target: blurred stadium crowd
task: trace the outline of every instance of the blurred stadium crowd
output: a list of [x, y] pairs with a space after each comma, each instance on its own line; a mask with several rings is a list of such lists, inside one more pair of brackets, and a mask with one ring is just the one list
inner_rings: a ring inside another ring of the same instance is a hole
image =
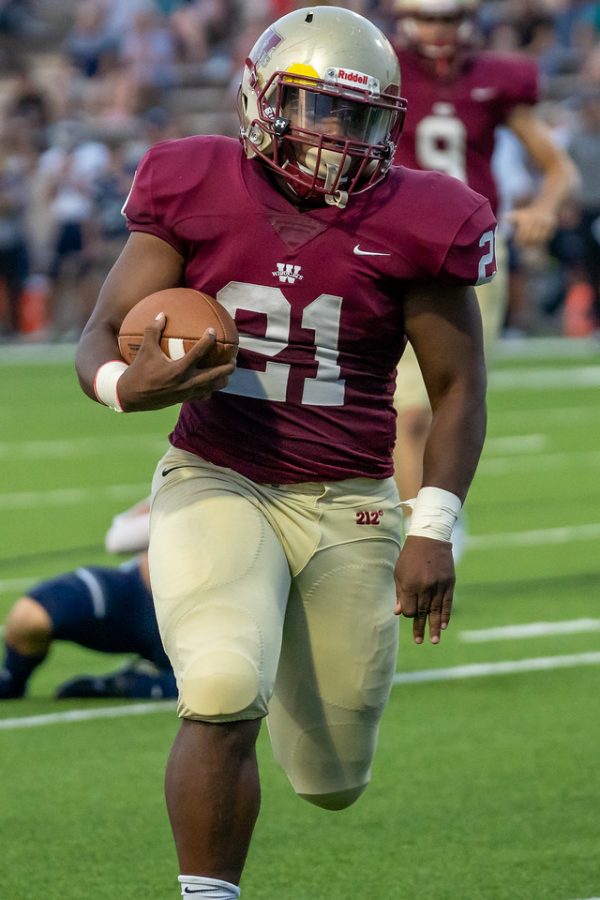
[[[308, 3], [285, 0], [0, 0], [0, 340], [76, 340], [91, 310], [100, 284], [127, 236], [120, 211], [140, 157], [157, 140], [197, 133], [237, 134], [235, 99], [239, 72], [247, 51], [271, 20]], [[555, 0], [494, 0], [482, 3], [479, 18], [482, 43], [492, 50], [524, 52], [538, 60], [544, 97], [539, 111], [577, 163], [582, 181], [579, 193], [564, 210], [560, 227], [547, 250], [513, 253], [506, 333], [587, 335], [600, 326], [588, 313], [600, 280], [600, 2]], [[505, 209], [526, 202], [537, 181], [515, 139], [507, 132], [498, 136], [496, 171]], [[338, 0], [334, 5], [345, 6], [372, 18], [390, 37], [396, 28], [392, 0]]]

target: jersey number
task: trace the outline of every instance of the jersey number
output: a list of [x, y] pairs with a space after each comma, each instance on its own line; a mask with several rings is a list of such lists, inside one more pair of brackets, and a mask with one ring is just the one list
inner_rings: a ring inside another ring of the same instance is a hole
[[[291, 345], [291, 305], [280, 288], [235, 282], [231, 282], [217, 294], [217, 298], [234, 318], [238, 310], [262, 314], [266, 320], [265, 337], [259, 337], [240, 331], [240, 348], [260, 354], [267, 359], [264, 372], [237, 367], [223, 392], [259, 399], [284, 402], [288, 397], [288, 389], [292, 375], [292, 365], [273, 358], [278, 356]], [[314, 376], [304, 378], [301, 403], [306, 405], [343, 406], [345, 393], [345, 380], [340, 377], [340, 368], [337, 362], [342, 298], [331, 294], [322, 294], [304, 308], [300, 327], [314, 331], [314, 358], [318, 368]]]
[[416, 127], [415, 138], [415, 150], [418, 164], [422, 168], [442, 172], [466, 182], [466, 128], [461, 120], [452, 116], [430, 115], [421, 120]]
[[496, 249], [495, 247], [496, 241], [496, 230], [489, 230], [482, 235], [479, 242], [479, 246], [485, 251], [479, 261], [477, 285], [483, 284], [491, 280], [493, 272], [488, 274], [487, 270], [487, 266], [494, 262]]

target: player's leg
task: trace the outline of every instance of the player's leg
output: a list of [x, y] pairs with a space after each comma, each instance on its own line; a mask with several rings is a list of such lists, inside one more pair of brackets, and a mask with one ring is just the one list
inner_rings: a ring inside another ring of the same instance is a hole
[[18, 599], [9, 612], [4, 628], [4, 646], [2, 666], [0, 670], [0, 699], [16, 699], [24, 696], [30, 676], [46, 657], [52, 641], [52, 621], [46, 609], [33, 597], [25, 596]]
[[397, 659], [398, 619], [393, 615], [395, 592], [393, 572], [400, 548], [401, 515], [392, 481], [379, 483], [377, 491], [369, 496], [334, 496], [343, 486], [334, 486], [322, 502], [321, 537], [319, 549], [294, 579], [289, 601], [276, 686], [269, 710], [268, 725], [275, 756], [282, 765], [295, 791], [304, 799], [329, 810], [343, 809], [355, 801], [368, 785], [380, 721], [390, 690]]
[[[85, 698], [173, 699], [176, 695], [176, 683], [170, 664], [162, 646], [149, 585], [146, 553], [116, 568], [90, 567], [78, 570], [75, 574], [82, 585], [82, 592], [76, 609], [72, 596], [69, 601], [65, 597], [61, 609], [63, 614], [57, 624], [57, 638], [74, 641], [99, 652], [135, 654], [137, 658], [115, 671], [104, 675], [79, 675], [64, 682], [57, 690], [56, 696], [62, 699]], [[64, 614], [65, 609], [69, 610], [68, 619]]]
[[94, 649], [111, 651], [110, 641], [119, 641], [121, 637], [103, 624], [107, 606], [107, 590], [103, 578], [104, 570], [82, 568], [75, 571], [59, 575], [35, 585], [28, 591], [28, 595], [17, 602], [10, 613], [6, 624], [5, 635], [6, 652], [5, 669], [11, 677], [12, 689], [6, 674], [2, 679], [5, 691], [20, 688], [21, 694], [11, 694], [18, 697], [24, 693], [27, 680], [34, 669], [47, 655], [51, 642], [57, 640], [66, 640]]
[[263, 515], [247, 481], [181, 452], [172, 451], [157, 469], [151, 524], [150, 566], [158, 623], [179, 684], [179, 713], [183, 721], [168, 762], [166, 781], [167, 804], [182, 875], [222, 880], [233, 886], [238, 884], [259, 807], [260, 793], [255, 744], [275, 678], [290, 579], [288, 563], [276, 535]]
[[177, 696], [177, 688], [174, 673], [170, 667], [158, 668], [145, 659], [136, 659], [113, 671], [99, 675], [81, 674], [68, 679], [61, 683], [54, 694], [57, 699], [101, 699], [118, 698], [152, 700], [174, 700]]

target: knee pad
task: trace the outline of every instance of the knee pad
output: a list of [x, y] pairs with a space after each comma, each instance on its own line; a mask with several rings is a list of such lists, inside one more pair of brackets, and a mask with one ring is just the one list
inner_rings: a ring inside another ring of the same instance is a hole
[[360, 786], [336, 792], [325, 794], [298, 794], [301, 798], [321, 808], [333, 811], [338, 811], [346, 808], [353, 804], [361, 795], [368, 785], [366, 784]]
[[259, 675], [252, 661], [241, 654], [230, 651], [213, 651], [201, 655], [193, 660], [183, 673], [180, 686], [179, 715], [183, 718], [214, 720], [229, 719], [245, 711], [255, 703], [259, 688]]

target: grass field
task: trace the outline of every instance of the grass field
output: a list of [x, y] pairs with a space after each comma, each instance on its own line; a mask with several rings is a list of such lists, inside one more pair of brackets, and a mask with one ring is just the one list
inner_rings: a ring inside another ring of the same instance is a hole
[[[296, 800], [273, 761], [265, 734], [260, 743], [264, 801], [242, 886], [244, 900], [584, 900], [600, 897], [600, 551], [600, 352], [586, 344], [543, 347], [531, 342], [519, 352], [502, 354], [491, 383], [489, 438], [468, 505], [470, 544], [460, 565], [456, 613], [440, 647], [411, 645], [409, 624], [402, 628], [397, 680], [382, 728], [372, 785], [362, 800], [345, 813], [327, 814]], [[171, 706], [52, 700], [52, 691], [61, 679], [80, 672], [106, 671], [121, 661], [62, 644], [34, 677], [28, 699], [0, 704], [1, 801], [0, 896], [3, 900], [160, 900], [177, 897], [177, 867], [161, 791], [164, 766], [177, 723]], [[110, 563], [101, 543], [110, 517], [146, 494], [153, 467], [175, 415], [174, 410], [120, 417], [90, 402], [80, 393], [70, 361], [33, 356], [20, 361], [7, 350], [0, 364], [0, 448], [1, 472], [0, 621], [14, 601], [33, 581], [87, 563]]]

